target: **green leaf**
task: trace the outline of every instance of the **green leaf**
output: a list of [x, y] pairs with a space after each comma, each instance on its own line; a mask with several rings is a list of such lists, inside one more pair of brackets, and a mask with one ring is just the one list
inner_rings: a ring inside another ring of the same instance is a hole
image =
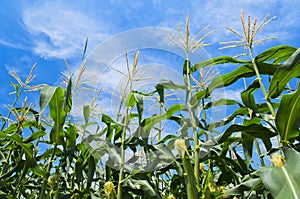
[[42, 112], [49, 103], [53, 96], [56, 91], [56, 89], [59, 87], [55, 87], [46, 85], [41, 89], [40, 98], [40, 103], [39, 101], [40, 108], [40, 112]]
[[27, 138], [23, 139], [23, 142], [26, 143], [31, 142], [47, 134], [45, 133], [47, 132], [45, 132], [41, 130], [38, 131], [33, 133]]
[[69, 113], [71, 111], [72, 105], [72, 77], [71, 79], [70, 77], [69, 82], [67, 86], [67, 89], [65, 95], [66, 95], [65, 97], [64, 106], [63, 111], [64, 109], [65, 113]]
[[76, 181], [79, 186], [83, 180], [83, 174], [84, 164], [83, 166], [84, 161], [82, 157], [79, 157], [76, 161], [75, 165], [75, 169]]
[[60, 140], [60, 138], [63, 134], [63, 126], [65, 121], [66, 113], [63, 109], [64, 101], [64, 96], [65, 92], [63, 88], [59, 87], [57, 87], [54, 94], [51, 99], [49, 103], [50, 111], [50, 116], [53, 120], [55, 124], [54, 123], [54, 127], [51, 129], [50, 136], [50, 142], [56, 144], [58, 144]]
[[174, 162], [176, 158], [174, 156], [172, 152], [164, 143], [159, 143], [161, 144], [155, 144], [150, 146], [146, 146], [150, 148], [147, 151], [149, 154], [147, 158], [148, 159], [150, 160], [146, 167], [143, 168], [143, 170], [148, 171], [156, 170], [160, 168], [164, 168]]
[[[102, 114], [102, 122], [104, 122], [107, 126], [106, 132], [107, 130], [106, 137], [109, 141], [110, 140], [114, 137], [115, 140], [119, 138], [120, 135], [121, 137], [121, 133], [122, 129], [119, 124], [118, 124], [111, 118], [107, 115], [106, 114]], [[115, 133], [114, 131], [115, 129]]]
[[88, 122], [90, 117], [91, 109], [89, 105], [85, 105], [83, 108], [83, 114], [86, 125]]
[[[256, 137], [251, 136], [251, 133], [246, 132], [248, 131], [243, 131], [242, 134], [242, 145], [244, 153], [245, 158], [247, 163], [247, 166], [251, 163], [253, 150], [253, 145], [255, 138]], [[255, 123], [256, 124], [260, 124], [260, 119], [258, 118], [252, 118], [254, 119], [250, 120], [245, 119], [243, 123], [243, 125], [247, 125]]]
[[136, 100], [134, 96], [134, 93], [130, 92], [126, 100], [126, 106], [127, 108], [131, 108], [135, 106], [136, 102]]
[[260, 89], [260, 85], [258, 79], [256, 79], [246, 90], [241, 93], [241, 98], [246, 107], [250, 108], [251, 109], [255, 112], [257, 112], [257, 103], [256, 105], [255, 99], [253, 93], [258, 90], [259, 87]]
[[300, 188], [299, 184], [300, 180], [300, 171], [298, 167], [300, 160], [300, 153], [293, 149], [289, 148], [285, 150], [285, 157], [286, 161], [285, 165], [281, 167], [279, 166], [268, 167], [264, 167], [260, 169], [260, 176], [263, 183], [266, 187], [271, 193], [273, 197], [279, 199], [283, 198], [287, 198], [300, 199]]
[[21, 171], [24, 167], [24, 165], [25, 161], [20, 161], [14, 166], [9, 168], [11, 169], [6, 172], [2, 174], [1, 174], [0, 178], [3, 179], [8, 178], [6, 177], [10, 177], [15, 173]]
[[165, 114], [157, 115], [153, 116], [149, 118], [144, 119], [141, 123], [139, 129], [142, 134], [143, 137], [148, 137], [144, 134], [148, 134], [150, 131], [154, 126], [156, 124], [166, 119], [170, 119], [176, 112], [182, 111], [186, 111], [187, 109], [186, 105], [182, 104], [173, 104], [166, 112]]
[[271, 61], [269, 60], [274, 60], [273, 63], [279, 63], [287, 59], [295, 52], [296, 48], [289, 46], [284, 45], [280, 45], [280, 46], [273, 47], [267, 50], [255, 57], [255, 61], [256, 63], [260, 62]]
[[210, 189], [209, 185], [211, 184], [212, 180], [212, 175], [211, 168], [207, 168], [209, 169], [206, 171], [205, 177], [202, 184], [203, 188], [202, 193], [202, 198], [210, 198]]
[[239, 105], [240, 107], [243, 105], [238, 102], [234, 100], [230, 99], [221, 98], [221, 99], [211, 102], [210, 102], [206, 104], [205, 105], [203, 108], [206, 109], [217, 106], [228, 105]]
[[269, 90], [269, 97], [274, 98], [278, 97], [282, 92], [285, 88], [287, 84], [292, 78], [299, 77], [300, 75], [300, 48], [294, 52], [286, 62], [277, 69], [270, 83]]
[[[251, 77], [256, 75], [255, 70], [254, 72], [253, 64], [247, 64], [249, 65], [244, 65], [239, 67], [235, 70], [232, 72], [219, 76], [215, 77], [211, 82], [206, 90], [202, 90], [197, 92], [191, 97], [190, 104], [194, 107], [198, 105], [201, 99], [208, 97], [213, 90], [217, 88], [229, 86], [241, 78], [246, 77]], [[264, 63], [257, 63], [258, 69], [261, 75], [262, 74], [273, 75], [277, 68], [277, 65]]]
[[267, 128], [261, 125], [261, 124], [252, 123], [248, 125], [240, 125], [234, 124], [228, 127], [224, 133], [217, 139], [219, 143], [223, 143], [231, 134], [235, 132], [239, 132], [243, 131], [252, 136], [257, 138], [266, 139], [270, 139], [270, 138], [275, 136], [275, 133], [272, 132]]
[[164, 80], [164, 79], [160, 81], [159, 84], [160, 85], [165, 89], [176, 89], [174, 90], [183, 89], [187, 89], [185, 85], [179, 85], [174, 83], [173, 81], [169, 80]]
[[143, 106], [144, 102], [143, 104], [143, 95], [142, 95], [137, 92], [131, 91], [128, 96], [126, 100], [126, 107], [131, 108], [135, 106], [136, 105], [138, 113], [139, 123], [141, 122], [143, 114], [144, 107]]
[[[245, 77], [252, 77], [256, 75], [253, 65], [254, 64], [247, 64], [249, 65], [244, 65], [239, 67], [235, 70], [231, 72], [217, 77], [213, 79], [209, 86], [209, 90], [210, 92], [214, 89], [216, 88], [229, 86], [241, 78]], [[261, 63], [257, 63], [258, 71], [259, 69], [260, 74], [273, 75], [276, 70], [278, 66], [273, 64]]]
[[20, 135], [18, 134], [8, 135], [2, 132], [0, 132], [0, 138], [6, 138], [10, 140], [15, 142], [17, 145], [21, 146], [25, 153], [26, 157], [26, 158], [30, 164], [30, 165], [34, 165], [35, 163], [34, 159], [33, 158], [33, 144], [31, 143], [23, 143], [23, 141]]
[[74, 147], [76, 144], [76, 140], [78, 136], [77, 130], [75, 125], [71, 125], [73, 126], [68, 127], [65, 133], [66, 135], [65, 134], [66, 138], [66, 146], [67, 148]]
[[289, 58], [284, 64], [284, 68], [287, 70], [290, 70], [300, 63], [300, 48], [298, 48]]
[[188, 71], [190, 71], [191, 63], [189, 60], [185, 60], [184, 62], [183, 69], [183, 75], [187, 75]]
[[287, 94], [283, 96], [282, 97], [276, 116], [275, 121], [278, 130], [281, 138], [281, 142], [288, 142], [292, 139], [298, 136], [299, 136], [300, 119], [299, 115], [300, 109], [300, 88], [298, 88], [297, 92], [296, 92], [292, 94]]
[[91, 187], [91, 184], [93, 180], [94, 174], [96, 169], [96, 165], [95, 160], [93, 156], [90, 156], [88, 159], [88, 165], [87, 180], [87, 186], [88, 188]]
[[200, 69], [201, 68], [208, 66], [211, 66], [220, 64], [235, 63], [235, 64], [242, 63], [251, 63], [251, 61], [241, 60], [235, 59], [229, 56], [221, 56], [219, 57], [218, 57], [203, 61], [196, 64], [191, 67], [190, 71], [193, 72], [194, 72]]
[[215, 128], [216, 127], [220, 127], [220, 126], [228, 124], [230, 122], [236, 118], [236, 116], [247, 116], [249, 115], [249, 111], [247, 107], [241, 107], [237, 109], [229, 116], [220, 121], [214, 122], [210, 124], [209, 125], [209, 129]]
[[197, 107], [201, 99], [208, 97], [209, 95], [210, 94], [208, 89], [204, 89], [206, 90], [197, 91], [192, 97], [191, 96], [190, 103], [192, 107]]
[[157, 84], [155, 87], [157, 92], [158, 92], [160, 99], [159, 97], [159, 102], [162, 103], [164, 103], [164, 89], [163, 85]]
[[130, 179], [131, 183], [131, 188], [135, 189], [139, 190], [138, 189], [143, 191], [145, 197], [146, 195], [147, 197], [148, 198], [157, 198], [157, 194], [155, 190], [154, 190], [152, 185], [146, 180], [137, 179], [139, 180], [134, 179]]
[[134, 94], [134, 95], [136, 102], [137, 109], [138, 113], [139, 123], [141, 123], [143, 115], [144, 105], [143, 96], [139, 94], [135, 93]]
[[243, 181], [236, 186], [230, 189], [225, 191], [226, 194], [229, 195], [242, 195], [244, 191], [249, 191], [261, 184], [261, 179], [259, 178], [251, 178], [249, 179], [248, 179], [244, 181]]

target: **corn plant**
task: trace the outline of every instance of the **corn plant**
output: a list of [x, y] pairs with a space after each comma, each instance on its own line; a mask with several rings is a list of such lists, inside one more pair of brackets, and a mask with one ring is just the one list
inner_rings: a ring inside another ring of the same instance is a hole
[[[192, 37], [187, 15], [184, 29], [177, 25], [178, 35], [172, 32], [169, 39], [185, 52], [185, 59], [182, 65], [182, 74], [183, 84], [178, 84], [166, 79], [162, 80], [149, 92], [134, 89], [134, 82], [143, 80], [137, 77], [139, 52], [134, 52], [132, 67], [129, 60], [130, 55], [125, 52], [127, 73], [122, 73], [126, 78], [115, 117], [97, 109], [97, 99], [101, 97], [101, 90], [85, 86], [87, 80], [81, 78], [87, 67], [84, 59], [87, 46], [87, 40], [82, 58], [83, 63], [77, 75], [73, 73], [67, 63], [68, 72], [63, 74], [63, 86], [52, 86], [44, 84], [31, 85], [35, 64], [31, 69], [28, 76], [24, 82], [14, 71], [10, 73], [17, 83], [11, 83], [14, 90], [15, 99], [8, 108], [7, 113], [1, 115], [0, 148], [0, 198], [106, 198], [110, 199], [133, 198], [153, 199], [166, 198], [170, 199], [223, 198], [299, 198], [300, 189], [299, 185], [300, 175], [297, 166], [300, 161], [300, 130], [300, 93], [299, 86], [300, 50], [294, 47], [285, 45], [275, 46], [262, 52], [254, 54], [254, 46], [275, 38], [256, 39], [259, 32], [276, 18], [267, 15], [259, 25], [256, 18], [251, 22], [251, 16], [245, 19], [243, 10], [241, 16], [242, 34], [228, 26], [228, 30], [236, 35], [239, 40], [223, 42], [224, 48], [244, 47], [242, 53], [236, 56], [221, 56], [195, 63], [190, 58], [192, 53], [201, 48], [210, 46], [203, 41], [215, 31], [209, 31], [209, 25]], [[241, 100], [223, 97], [218, 99], [213, 99], [213, 92], [221, 88], [231, 88], [242, 83], [245, 87], [240, 94]], [[81, 106], [84, 100], [75, 102], [73, 96], [91, 90], [95, 95], [91, 102], [82, 106], [83, 119], [78, 122], [77, 117], [71, 110], [76, 106]], [[228, 109], [226, 117], [216, 121], [210, 118], [212, 109], [222, 106]], [[172, 97], [171, 90], [179, 90], [185, 93], [184, 103], [168, 102]], [[27, 91], [39, 93], [39, 108], [23, 96]], [[148, 100], [154, 100], [160, 111], [152, 115], [147, 115], [144, 110], [151, 104]], [[226, 65], [234, 69], [228, 73], [218, 74], [213, 72], [212, 67]], [[178, 132], [173, 132], [163, 129], [163, 122], [170, 122]], [[99, 145], [95, 146], [88, 145], [94, 142]]]

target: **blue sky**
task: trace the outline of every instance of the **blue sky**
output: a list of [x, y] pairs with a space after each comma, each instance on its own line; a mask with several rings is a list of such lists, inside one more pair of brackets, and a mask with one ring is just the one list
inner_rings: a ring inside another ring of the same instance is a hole
[[[12, 1], [0, 1], [0, 16], [1, 20], [0, 27], [0, 50], [1, 110], [5, 110], [4, 106], [10, 103], [13, 96], [7, 96], [14, 89], [8, 84], [12, 79], [7, 73], [15, 70], [23, 80], [33, 64], [37, 62], [37, 67], [34, 73], [36, 77], [32, 83], [44, 83], [57, 86], [61, 80], [61, 72], [66, 72], [64, 57], [68, 60], [71, 70], [76, 71], [81, 63], [81, 58], [86, 38], [89, 39], [87, 54], [87, 60], [96, 60], [100, 62], [111, 52], [124, 52], [132, 42], [134, 46], [128, 50], [136, 49], [142, 46], [140, 59], [142, 67], [149, 68], [149, 64], [158, 66], [149, 74], [156, 77], [155, 81], [165, 77], [164, 69], [160, 70], [162, 64], [166, 70], [172, 69], [174, 73], [170, 72], [166, 78], [176, 80], [181, 70], [180, 67], [182, 59], [181, 54], [172, 50], [165, 49], [147, 50], [147, 45], [154, 48], [151, 43], [150, 32], [145, 37], [146, 44], [141, 44], [143, 40], [143, 35], [133, 36], [127, 42], [111, 43], [116, 38], [120, 38], [120, 34], [144, 28], [176, 29], [176, 23], [184, 27], [186, 13], [189, 13], [190, 19], [191, 34], [195, 34], [210, 23], [210, 28], [217, 31], [206, 39], [205, 44], [210, 42], [211, 46], [206, 47], [204, 58], [216, 56], [223, 54], [231, 54], [236, 52], [229, 50], [219, 51], [219, 42], [236, 39], [236, 37], [224, 28], [228, 26], [238, 31], [242, 30], [240, 24], [240, 11], [244, 8], [246, 16], [248, 12], [260, 22], [267, 13], [276, 16], [275, 20], [260, 32], [259, 38], [277, 36], [278, 40], [268, 42], [255, 50], [260, 51], [274, 45], [285, 44], [299, 47], [300, 13], [300, 5], [298, 0], [288, 0], [284, 1], [276, 0], [265, 1], [259, 0], [252, 1], [248, 0], [226, 0], [222, 1], [214, 0], [202, 0], [184, 1], [175, 0], [131, 1], [116, 0], [60, 1], [56, 0], [48, 1]], [[87, 64], [86, 77], [90, 75], [96, 75], [96, 80], [89, 85], [101, 84], [110, 89], [118, 89], [122, 78], [119, 74], [105, 73], [108, 81], [101, 80], [98, 73], [103, 71], [104, 64], [110, 63], [115, 69], [123, 71], [125, 60], [121, 53], [113, 55], [112, 60], [107, 60], [96, 68]], [[232, 98], [238, 97], [240, 87], [227, 91]], [[108, 102], [104, 94], [99, 103]], [[102, 54], [93, 56], [94, 52], [100, 49]], [[106, 41], [110, 46], [103, 50], [103, 45]], [[218, 68], [221, 72], [231, 70], [224, 68]], [[136, 86], [140, 88], [149, 83]], [[113, 106], [112, 103], [104, 106]], [[163, 58], [159, 55], [165, 56], [167, 60]], [[158, 41], [162, 44], [165, 40]], [[199, 56], [204, 55], [201, 51]]]

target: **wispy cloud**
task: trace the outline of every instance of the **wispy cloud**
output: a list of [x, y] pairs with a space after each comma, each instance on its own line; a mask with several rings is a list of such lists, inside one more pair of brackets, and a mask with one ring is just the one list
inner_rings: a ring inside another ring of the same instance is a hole
[[34, 51], [41, 56], [47, 58], [51, 57], [60, 58], [67, 58], [77, 56], [83, 51], [84, 43], [87, 37], [88, 37], [91, 43], [97, 43], [104, 39], [107, 35], [106, 33], [107, 27], [101, 21], [101, 19], [95, 19], [87, 15], [87, 11], [85, 12], [71, 8], [71, 4], [66, 4], [56, 1], [50, 1], [46, 2], [42, 2], [29, 6], [24, 6], [23, 17], [23, 22], [25, 27], [32, 36], [34, 47]]
[[[200, 8], [202, 12], [193, 12], [194, 22], [191, 26], [197, 27], [197, 24], [208, 23], [212, 24], [212, 27], [216, 28], [217, 30], [216, 34], [213, 35], [213, 42], [219, 42], [224, 40], [228, 40], [229, 35], [229, 31], [225, 30], [225, 26], [228, 26], [236, 30], [242, 30], [240, 19], [240, 13], [241, 9], [245, 10], [245, 15], [251, 14], [252, 20], [256, 16], [260, 22], [264, 18], [266, 14], [270, 13], [271, 16], [277, 16], [277, 19], [270, 25], [264, 28], [264, 29], [260, 34], [261, 37], [278, 36], [280, 40], [284, 41], [290, 39], [287, 37], [287, 33], [290, 33], [290, 28], [297, 26], [300, 27], [294, 22], [300, 20], [299, 4], [297, 0], [284, 1], [274, 0], [266, 2], [262, 0], [254, 1], [220, 1], [214, 0], [204, 3]], [[192, 9], [197, 9], [199, 2], [194, 0]]]
[[25, 47], [18, 44], [15, 44], [4, 40], [0, 38], [0, 45], [3, 45], [10, 48], [23, 49], [25, 49]]

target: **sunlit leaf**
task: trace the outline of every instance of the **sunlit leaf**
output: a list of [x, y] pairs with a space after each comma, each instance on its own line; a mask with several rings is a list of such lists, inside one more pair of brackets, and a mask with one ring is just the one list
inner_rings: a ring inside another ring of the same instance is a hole
[[[239, 67], [235, 70], [234, 71], [217, 77], [213, 79], [209, 86], [209, 90], [210, 92], [214, 89], [216, 88], [229, 86], [238, 80], [244, 77], [246, 78], [248, 77], [252, 77], [256, 75], [254, 68], [252, 64], [247, 64], [249, 65], [244, 65]], [[273, 75], [276, 70], [278, 66], [276, 65], [264, 63], [257, 63], [258, 71], [259, 69], [260, 74]]]
[[271, 61], [274, 63], [279, 63], [286, 60], [287, 59], [295, 52], [296, 48], [295, 48], [291, 46], [279, 45], [281, 46], [276, 46], [271, 48], [267, 50], [255, 57], [255, 61], [258, 62], [262, 62]]
[[148, 184], [150, 183], [146, 180], [142, 180], [140, 179], [138, 180], [134, 179], [130, 179], [131, 183], [131, 186], [130, 187], [134, 189], [141, 190], [143, 191], [144, 196], [147, 196], [149, 198], [156, 198], [158, 197], [156, 192], [153, 188], [151, 184]]
[[42, 89], [40, 95], [40, 112], [42, 112], [49, 103], [52, 98], [52, 97], [56, 91], [57, 87], [56, 87], [45, 85]]
[[224, 133], [220, 136], [220, 139], [218, 139], [218, 142], [221, 143], [225, 141], [231, 134], [235, 132], [239, 132], [243, 131], [252, 136], [257, 138], [266, 139], [270, 139], [270, 138], [275, 136], [275, 133], [274, 133], [267, 128], [259, 124], [253, 123], [252, 123], [248, 125], [240, 125], [234, 124], [228, 127]]
[[271, 98], [275, 98], [278, 97], [285, 88], [287, 84], [292, 78], [299, 77], [300, 75], [300, 47], [299, 49], [295, 51], [287, 61], [277, 69], [270, 83], [269, 90], [269, 95], [267, 95]]
[[90, 122], [89, 121], [90, 116], [91, 112], [91, 109], [89, 105], [85, 105], [84, 107], [83, 105], [83, 114], [85, 122], [86, 123]]
[[281, 138], [281, 142], [288, 142], [292, 139], [298, 136], [299, 136], [300, 130], [299, 131], [300, 123], [300, 119], [299, 115], [300, 109], [300, 88], [298, 88], [297, 92], [296, 92], [292, 94], [287, 94], [283, 96], [282, 97], [279, 108], [276, 115], [275, 122]]
[[278, 166], [268, 167], [264, 167], [260, 169], [260, 175], [263, 183], [271, 193], [274, 198], [279, 199], [283, 198], [287, 198], [300, 199], [300, 188], [299, 184], [300, 180], [300, 171], [298, 167], [300, 160], [300, 156], [299, 152], [298, 152], [293, 149], [285, 149], [285, 156], [286, 162], [283, 167]]
[[31, 166], [35, 164], [35, 161], [33, 157], [33, 144], [31, 143], [24, 143], [20, 135], [18, 134], [8, 135], [2, 132], [0, 132], [0, 138], [5, 138], [15, 142], [17, 145], [21, 146], [25, 153], [27, 159]]
[[250, 85], [249, 85], [247, 89], [241, 93], [241, 98], [246, 107], [250, 108], [255, 112], [257, 112], [257, 106], [254, 96], [254, 92], [258, 90], [259, 87], [260, 89], [260, 85], [258, 80], [257, 79]]
[[210, 66], [221, 64], [229, 64], [227, 63], [239, 64], [252, 63], [249, 61], [245, 60], [241, 60], [235, 59], [229, 56], [222, 56], [218, 57], [203, 61], [196, 64], [191, 67], [190, 71], [193, 72], [194, 72], [200, 69], [201, 68], [205, 67]]
[[175, 89], [173, 90], [182, 89], [187, 89], [185, 85], [183, 85], [175, 84], [173, 81], [169, 80], [162, 80], [159, 82], [159, 86], [160, 85], [165, 89]]
[[49, 103], [50, 111], [50, 116], [53, 120], [55, 124], [54, 123], [54, 127], [51, 129], [50, 136], [50, 141], [53, 143], [59, 143], [60, 139], [60, 138], [63, 134], [63, 127], [65, 120], [66, 116], [66, 112], [63, 110], [64, 100], [65, 99], [64, 97], [65, 93], [63, 88], [59, 87], [57, 87], [54, 94], [51, 99]]
[[66, 147], [68, 148], [70, 147], [74, 147], [76, 144], [76, 140], [78, 136], [77, 130], [75, 125], [71, 125], [73, 126], [68, 127], [65, 132], [66, 142]]
[[33, 133], [28, 137], [24, 139], [23, 140], [24, 143], [32, 142], [33, 141], [47, 134], [46, 133], [46, 132], [40, 130], [38, 131], [37, 131]]

